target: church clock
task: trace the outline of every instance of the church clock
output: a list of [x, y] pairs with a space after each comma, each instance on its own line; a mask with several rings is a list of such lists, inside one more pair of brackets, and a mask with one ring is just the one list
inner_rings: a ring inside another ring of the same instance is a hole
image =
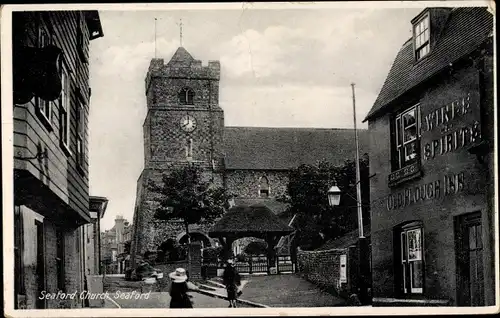
[[195, 130], [197, 124], [195, 118], [189, 115], [185, 115], [187, 116], [182, 117], [180, 122], [180, 126], [183, 131], [187, 132], [191, 132]]

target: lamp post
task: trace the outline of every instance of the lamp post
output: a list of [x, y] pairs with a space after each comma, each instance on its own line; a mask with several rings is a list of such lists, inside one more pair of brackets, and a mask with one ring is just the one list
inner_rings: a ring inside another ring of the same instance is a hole
[[369, 254], [368, 242], [363, 232], [363, 219], [362, 210], [361, 187], [360, 173], [359, 152], [359, 145], [357, 128], [355, 94], [355, 85], [353, 82], [351, 85], [352, 90], [353, 110], [353, 118], [355, 138], [355, 144], [356, 152], [355, 150], [356, 164], [356, 185], [357, 199], [358, 229], [359, 233], [358, 244], [358, 261], [359, 263], [358, 274], [359, 296], [361, 303], [366, 304], [368, 301], [368, 294], [369, 264], [368, 254]]
[[[364, 235], [363, 228], [362, 201], [361, 196], [360, 166], [359, 159], [359, 145], [356, 118], [355, 95], [355, 84], [352, 83], [353, 115], [355, 139], [355, 156], [356, 178], [356, 188], [357, 196], [356, 201], [358, 221], [358, 229], [359, 233], [358, 238], [358, 278], [359, 296], [360, 300], [363, 304], [368, 302], [368, 290], [369, 262], [367, 258], [369, 250], [368, 247], [368, 241]], [[327, 194], [330, 206], [334, 206], [339, 205], [341, 191], [337, 186], [333, 186], [328, 190]]]
[[330, 207], [331, 206], [338, 206], [340, 202], [340, 199], [341, 191], [337, 186], [333, 186], [328, 190], [327, 194]]

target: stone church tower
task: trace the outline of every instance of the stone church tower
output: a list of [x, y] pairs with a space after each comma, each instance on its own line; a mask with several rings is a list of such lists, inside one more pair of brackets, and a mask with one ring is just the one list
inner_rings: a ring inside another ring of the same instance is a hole
[[[179, 241], [184, 234], [182, 222], [166, 222], [155, 220], [153, 216], [155, 207], [155, 194], [148, 190], [147, 185], [150, 181], [161, 184], [162, 175], [182, 165], [195, 165], [203, 168], [206, 172], [206, 176], [222, 187], [224, 114], [219, 105], [219, 91], [220, 65], [219, 61], [209, 61], [207, 67], [199, 60], [195, 60], [183, 47], [179, 47], [169, 62], [165, 65], [163, 59], [152, 59], [145, 80], [145, 90], [148, 111], [143, 125], [144, 143], [144, 169], [138, 180], [136, 201], [133, 224], [134, 228], [132, 247], [132, 254], [142, 254], [147, 251], [156, 251], [163, 242], [170, 238]], [[206, 225], [200, 225], [200, 233], [204, 232]], [[193, 227], [190, 232], [196, 233], [197, 229]]]

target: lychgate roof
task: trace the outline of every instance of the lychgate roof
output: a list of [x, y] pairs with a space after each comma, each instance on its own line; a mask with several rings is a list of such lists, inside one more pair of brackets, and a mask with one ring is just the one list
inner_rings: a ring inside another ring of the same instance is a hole
[[241, 205], [232, 207], [212, 228], [209, 232], [209, 236], [214, 237], [221, 236], [225, 236], [229, 234], [240, 236], [246, 235], [251, 236], [264, 235], [268, 233], [286, 235], [293, 232], [294, 229], [283, 223], [269, 208], [262, 204], [257, 204], [249, 206]]
[[428, 56], [415, 64], [412, 38], [406, 42], [398, 53], [380, 92], [372, 108], [366, 116], [365, 121], [370, 119], [383, 110], [383, 108], [408, 91], [450, 65], [461, 58], [470, 54], [486, 41], [493, 29], [493, 16], [486, 8], [472, 7], [461, 7], [451, 11], [448, 20], [434, 46]]
[[[325, 160], [335, 165], [343, 165], [345, 160], [355, 160], [355, 135], [353, 129], [290, 128], [241, 127], [240, 127], [226, 127], [224, 133], [225, 169], [277, 170], [287, 170], [298, 167], [302, 164], [315, 164], [320, 160]], [[368, 131], [364, 129], [358, 129], [360, 156], [368, 152]]]

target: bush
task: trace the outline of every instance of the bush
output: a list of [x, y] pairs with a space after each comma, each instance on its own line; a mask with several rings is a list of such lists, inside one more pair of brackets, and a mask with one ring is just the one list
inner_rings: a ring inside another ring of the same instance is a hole
[[248, 256], [242, 253], [238, 254], [237, 253], [236, 257], [235, 257], [238, 262], [247, 262], [248, 260]]
[[204, 259], [211, 260], [215, 260], [223, 257], [223, 247], [221, 246], [217, 247], [212, 247], [204, 248], [202, 252], [202, 256]]
[[245, 254], [252, 255], [263, 255], [267, 254], [267, 243], [260, 241], [255, 241], [251, 242], [245, 247], [244, 252]]

